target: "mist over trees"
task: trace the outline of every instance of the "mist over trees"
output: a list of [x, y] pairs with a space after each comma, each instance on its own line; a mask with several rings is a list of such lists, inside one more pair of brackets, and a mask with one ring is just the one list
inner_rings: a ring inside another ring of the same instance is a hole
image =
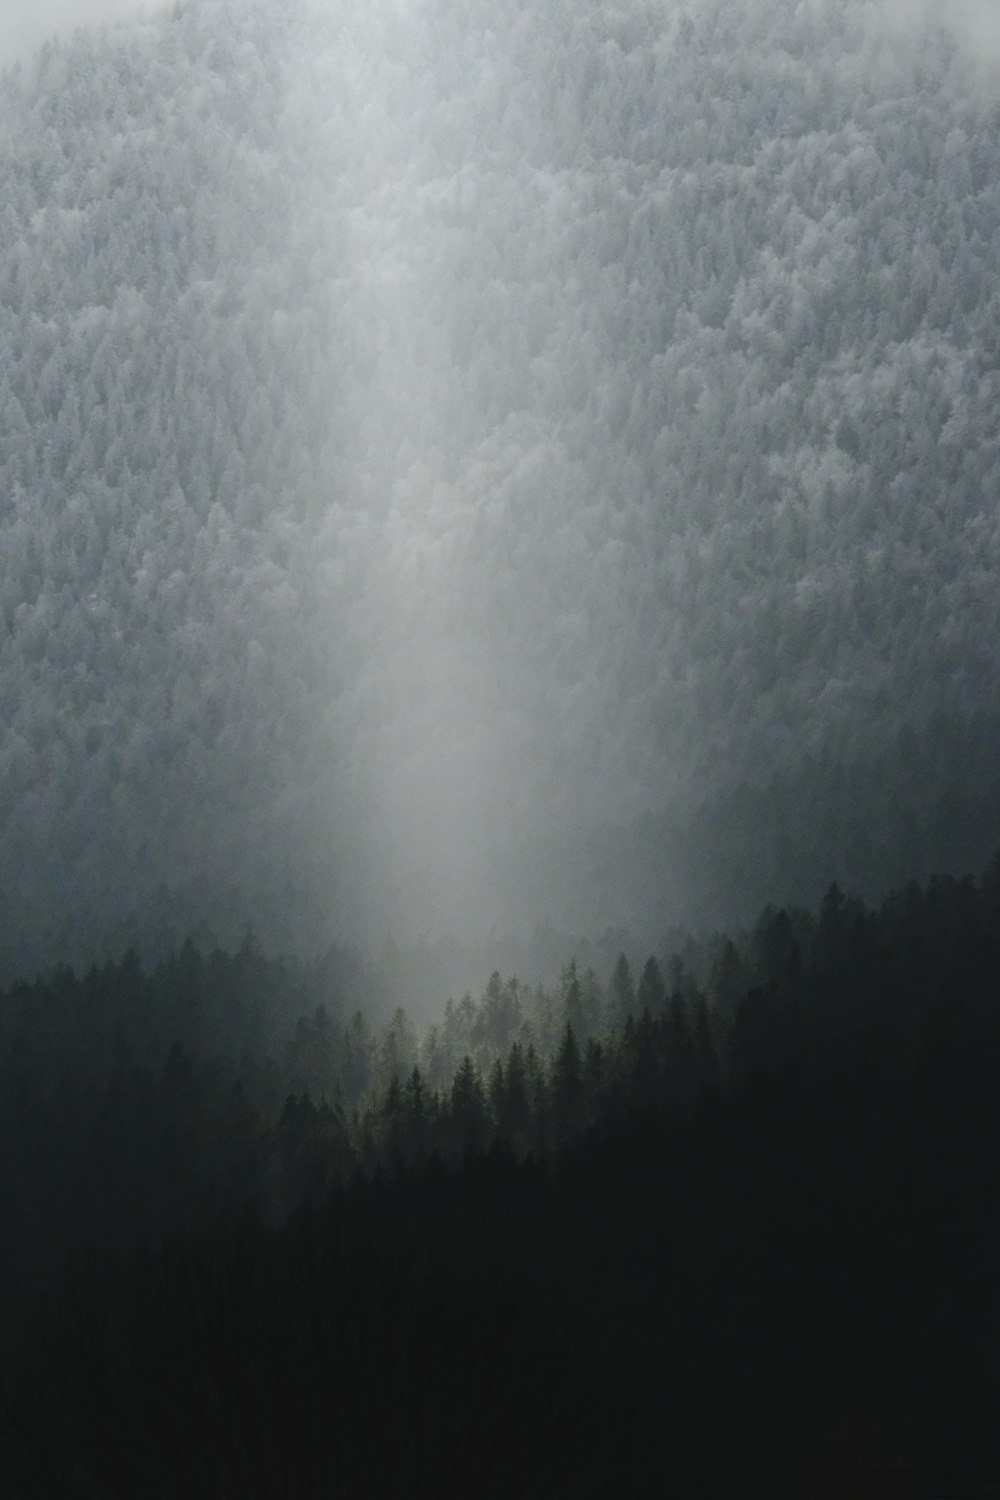
[[[70, 4], [15, 5], [1, 21], [0, 147], [0, 1490], [17, 1498], [351, 1493], [408, 1495], [955, 1496], [997, 1494], [1000, 859], [1000, 433], [1000, 27], [981, 0], [958, 0], [943, 20], [922, 0], [187, 0], [69, 34]], [[130, 0], [86, 0], [75, 20], [114, 20]]]
[[908, 885], [874, 908], [832, 886], [816, 910], [768, 907], [749, 929], [595, 972], [572, 959], [549, 988], [495, 974], [477, 995], [448, 1000], [423, 1027], [404, 1011], [372, 1012], [368, 976], [336, 951], [309, 967], [269, 958], [251, 941], [233, 956], [186, 947], [152, 968], [136, 957], [0, 991], [0, 1180], [6, 1227], [0, 1246], [0, 1480], [10, 1496], [192, 1494], [272, 1497], [329, 1486], [468, 1495], [470, 1470], [486, 1496], [664, 1491], [681, 1495], [984, 1497], [998, 1492], [997, 1106], [1000, 857], [982, 876]]
[[0, 67], [6, 68], [19, 60], [26, 61], [46, 41], [59, 34], [70, 35], [77, 29], [165, 10], [172, 0], [47, 0], [44, 6], [32, 4], [30, 0], [6, 0], [0, 19]]
[[380, 939], [385, 929], [470, 932], [498, 924], [629, 925], [656, 940], [666, 921], [747, 917], [764, 898], [814, 900], [834, 876], [871, 892], [930, 869], [980, 866], [998, 839], [998, 440], [996, 435], [1000, 161], [995, 87], [962, 28], [856, 0], [694, 4], [325, 4], [200, 0], [133, 26], [63, 40], [0, 85], [0, 948], [4, 973], [137, 941], [167, 948], [199, 924], [233, 945], [250, 919], [271, 945], [313, 952], [332, 936]]

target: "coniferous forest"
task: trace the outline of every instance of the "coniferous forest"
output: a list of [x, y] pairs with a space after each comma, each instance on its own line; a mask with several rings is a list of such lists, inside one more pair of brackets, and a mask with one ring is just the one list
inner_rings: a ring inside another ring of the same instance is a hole
[[666, 923], [745, 924], [768, 901], [813, 905], [835, 879], [875, 900], [913, 877], [982, 868], [1000, 842], [998, 615], [997, 287], [1000, 283], [1000, 48], [966, 3], [936, 13], [912, 0], [187, 0], [124, 26], [64, 33], [0, 81], [0, 982], [65, 959], [79, 967], [132, 945], [158, 958], [198, 929], [230, 949], [250, 922], [271, 951], [319, 952], [332, 941], [378, 945], [386, 932], [474, 934], [550, 920], [573, 934], [626, 926], [654, 949]]
[[1000, 251], [1000, 25], [973, 0], [149, 0], [0, 0], [0, 1494], [21, 1500], [330, 1495], [1000, 1500]]
[[601, 976], [570, 962], [549, 989], [493, 974], [481, 995], [452, 1001], [419, 1033], [402, 1007], [376, 1025], [353, 1005], [343, 954], [307, 969], [269, 958], [249, 939], [235, 955], [186, 948], [148, 971], [133, 954], [79, 977], [65, 968], [0, 1000], [4, 1299], [3, 1464], [6, 1492], [17, 1495], [280, 1495], [302, 1492], [547, 1494], [996, 1495], [1000, 1489], [999, 1251], [1000, 862], [981, 877], [907, 886], [875, 910], [831, 887], [818, 911], [767, 908], [752, 929], [633, 966], [624, 954]]

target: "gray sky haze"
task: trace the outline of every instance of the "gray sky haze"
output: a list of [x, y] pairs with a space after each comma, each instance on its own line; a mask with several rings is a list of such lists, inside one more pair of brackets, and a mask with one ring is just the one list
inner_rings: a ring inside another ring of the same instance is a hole
[[46, 40], [54, 34], [72, 33], [76, 28], [148, 13], [153, 7], [145, 0], [41, 0], [5, 0], [0, 9], [0, 66], [8, 66], [18, 60], [26, 60]]
[[951, 31], [972, 60], [981, 68], [985, 67], [992, 72], [1000, 61], [1000, 10], [993, 0], [952, 0], [944, 7], [927, 0], [884, 0], [877, 13], [881, 20], [900, 33], [907, 34], [922, 26], [942, 27]]

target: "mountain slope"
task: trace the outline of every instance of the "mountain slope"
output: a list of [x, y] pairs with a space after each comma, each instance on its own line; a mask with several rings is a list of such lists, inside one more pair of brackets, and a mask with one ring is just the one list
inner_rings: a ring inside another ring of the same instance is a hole
[[174, 932], [206, 919], [224, 937], [252, 918], [272, 941], [309, 946], [331, 931], [475, 926], [549, 913], [568, 923], [707, 917], [753, 908], [761, 891], [801, 898], [833, 873], [870, 888], [931, 865], [981, 864], [998, 839], [1000, 796], [991, 758], [1000, 716], [997, 671], [1000, 451], [995, 431], [1000, 200], [995, 81], [952, 33], [920, 21], [904, 39], [877, 8], [849, 0], [814, 11], [783, 0], [694, 4], [313, 5], [201, 0], [151, 23], [78, 37], [5, 84], [0, 113], [5, 202], [0, 240], [0, 612], [0, 918], [9, 965], [89, 952], [136, 908]]

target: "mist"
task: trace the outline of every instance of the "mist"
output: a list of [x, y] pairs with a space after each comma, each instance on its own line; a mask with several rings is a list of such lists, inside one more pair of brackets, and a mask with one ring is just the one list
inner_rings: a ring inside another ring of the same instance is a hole
[[1000, 137], [996, 23], [985, 5], [866, 0], [193, 0], [155, 8], [43, 3], [4, 10], [0, 77], [0, 1493], [27, 1496], [373, 1494], [791, 1496], [999, 1494], [997, 1318], [1000, 1006]]
[[956, 0], [946, 8], [932, 5], [926, 0], [882, 0], [881, 10], [877, 12], [882, 22], [900, 34], [906, 35], [930, 29], [944, 31], [954, 37], [962, 48], [966, 63], [971, 63], [975, 69], [993, 69], [1000, 58], [1000, 21], [995, 7], [986, 0]]
[[[232, 944], [250, 922], [270, 944], [308, 953], [331, 939], [481, 937], [493, 929], [636, 930], [652, 943], [672, 924], [748, 920], [764, 901], [815, 900], [833, 878], [875, 894], [928, 870], [982, 867], [1000, 836], [994, 751], [1000, 694], [989, 645], [997, 631], [994, 404], [998, 141], [988, 95], [969, 89], [968, 39], [985, 44], [989, 17], [970, 6], [945, 30], [900, 7], [702, 4], [571, 7], [204, 3], [68, 43], [1, 106], [9, 205], [3, 262], [3, 619], [3, 921], [8, 967], [124, 945], [171, 946], [194, 927]], [[44, 11], [46, 29], [118, 18], [108, 5]], [[8, 48], [42, 40], [27, 8], [6, 14]]]
[[6, 0], [0, 16], [0, 67], [6, 67], [18, 60], [27, 60], [45, 41], [57, 36], [66, 39], [77, 29], [135, 17], [144, 17], [164, 8], [164, 0], [45, 0], [44, 5], [32, 4], [30, 0]]

